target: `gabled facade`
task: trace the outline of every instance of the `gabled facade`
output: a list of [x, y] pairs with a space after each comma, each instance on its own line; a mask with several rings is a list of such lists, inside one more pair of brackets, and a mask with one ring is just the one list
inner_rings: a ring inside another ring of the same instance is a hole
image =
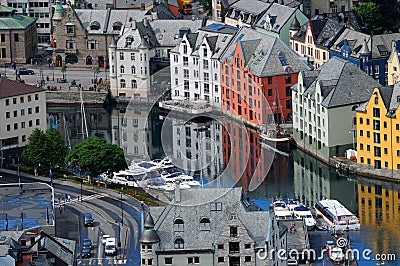
[[[160, 76], [154, 75], [160, 70], [169, 66], [170, 51], [181, 41], [184, 35], [195, 31], [200, 28], [202, 24], [202, 20], [149, 20], [146, 18], [140, 22], [132, 21], [130, 27], [124, 28], [121, 35], [115, 45], [112, 45], [109, 50], [110, 54], [110, 82], [112, 94], [116, 96], [142, 98], [144, 99], [151, 94], [150, 87], [154, 88], [156, 83], [161, 83]], [[170, 88], [169, 84], [165, 84], [162, 89], [162, 93], [166, 91]]]
[[185, 35], [179, 45], [172, 50], [170, 58], [171, 66], [171, 75], [172, 99], [187, 99], [191, 101], [202, 100], [207, 102], [214, 106], [221, 107], [220, 68], [220, 58], [223, 51], [237, 31], [237, 28], [231, 26], [218, 24], [214, 23], [200, 29], [195, 33]]
[[108, 48], [117, 40], [122, 28], [127, 25], [124, 23], [130, 23], [134, 20], [141, 20], [146, 17], [149, 18], [154, 16], [150, 11], [130, 10], [112, 10], [74, 9], [69, 6], [64, 8], [58, 3], [52, 20], [53, 24], [53, 37], [55, 45], [54, 50], [54, 57], [56, 66], [62, 66], [63, 63], [91, 67], [98, 66], [101, 68], [107, 67], [108, 60]]
[[309, 70], [309, 66], [303, 61], [287, 46], [280, 39], [256, 31], [246, 27], [242, 27], [235, 36], [225, 51], [221, 59], [222, 64], [221, 69], [222, 101], [223, 101], [222, 110], [251, 124], [263, 127], [265, 128], [268, 124], [280, 123], [286, 121], [291, 121], [292, 115], [291, 86], [297, 82], [298, 71]]
[[399, 109], [400, 101], [400, 83], [396, 83], [394, 89], [389, 87], [379, 88], [375, 88], [368, 101], [357, 109], [356, 115], [357, 119], [357, 163], [369, 165], [377, 169], [385, 168], [388, 169], [400, 170], [400, 113]]
[[[140, 240], [141, 246], [141, 265], [185, 265], [189, 264], [214, 265], [286, 265], [284, 261], [280, 261], [277, 256], [269, 256], [271, 250], [286, 249], [286, 236], [287, 230], [279, 226], [275, 218], [266, 211], [252, 211], [250, 206], [243, 204], [242, 188], [235, 188], [207, 188], [199, 189], [175, 190], [175, 198], [168, 206], [158, 207], [150, 207], [145, 222], [145, 229]], [[256, 254], [266, 254], [264, 259]]]
[[276, 3], [272, 3], [262, 17], [257, 21], [255, 25], [255, 29], [264, 33], [266, 33], [279, 38], [286, 44], [289, 45], [290, 28], [292, 24], [295, 19], [302, 25], [308, 21], [308, 19], [298, 7], [295, 8]]
[[352, 10], [356, 7], [358, 6], [361, 1], [357, 0], [340, 0], [336, 1], [326, 0], [312, 0], [308, 1], [304, 1], [304, 13], [311, 18], [312, 17], [319, 14], [328, 13], [335, 13], [348, 11]]
[[293, 88], [293, 133], [295, 140], [298, 145], [322, 158], [328, 160], [329, 157], [343, 155], [346, 149], [353, 148], [356, 140], [354, 124], [355, 109], [369, 99], [374, 87], [380, 86], [377, 82], [370, 78], [353, 64], [344, 60], [336, 58], [332, 58], [317, 70], [311, 71], [304, 71], [299, 74], [298, 82]]
[[323, 64], [329, 60], [329, 48], [331, 47], [338, 36], [344, 29], [345, 25], [336, 20], [324, 18], [322, 19], [313, 19], [304, 24], [299, 23], [301, 27], [294, 21], [290, 29], [290, 45], [293, 50], [301, 56], [309, 58], [310, 63], [312, 63], [315, 68], [319, 68]]
[[388, 85], [393, 85], [399, 82], [400, 82], [400, 56], [399, 58], [400, 52], [400, 41], [396, 42], [392, 42], [392, 48], [390, 56], [388, 60]]
[[338, 57], [346, 60], [356, 65], [370, 76], [379, 81], [380, 85], [384, 85], [388, 84], [388, 62], [392, 47], [392, 43], [400, 40], [400, 33], [396, 33], [380, 35], [372, 35], [372, 36], [349, 29], [345, 29], [337, 39], [334, 44], [330, 49], [330, 57]]

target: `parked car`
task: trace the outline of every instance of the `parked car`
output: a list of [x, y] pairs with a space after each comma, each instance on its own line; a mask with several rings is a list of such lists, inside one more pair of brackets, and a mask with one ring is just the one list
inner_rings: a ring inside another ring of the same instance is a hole
[[91, 257], [91, 251], [89, 247], [85, 246], [83, 246], [81, 252], [82, 259], [83, 258]]
[[92, 242], [90, 238], [85, 238], [83, 241], [83, 247], [89, 247], [90, 250], [92, 247]]
[[21, 68], [19, 69], [18, 70], [18, 74], [23, 75], [33, 75], [35, 74], [34, 70], [29, 69], [25, 68]]
[[106, 244], [108, 238], [110, 238], [110, 235], [106, 235], [106, 234], [102, 236], [101, 241], [101, 242], [103, 245]]
[[89, 213], [85, 213], [84, 218], [84, 225], [87, 226], [93, 226], [94, 222], [93, 221], [92, 215]]

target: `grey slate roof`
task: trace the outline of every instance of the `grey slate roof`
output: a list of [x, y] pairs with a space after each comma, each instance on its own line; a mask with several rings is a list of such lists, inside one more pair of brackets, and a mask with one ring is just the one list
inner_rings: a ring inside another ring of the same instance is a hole
[[247, 55], [252, 54], [246, 65], [247, 68], [251, 68], [253, 74], [260, 77], [276, 75], [287, 73], [285, 70], [286, 66], [283, 65], [279, 58], [278, 54], [281, 52], [285, 57], [289, 67], [292, 69], [292, 72], [297, 72], [307, 70], [311, 70], [304, 61], [300, 59], [298, 55], [278, 38], [256, 31], [247, 27], [242, 27], [236, 34], [224, 52], [221, 58], [221, 62], [226, 59], [231, 60], [237, 43], [250, 40], [261, 40], [258, 46], [254, 49], [255, 45], [243, 47], [250, 49], [243, 50], [243, 53]]
[[[333, 45], [334, 41], [345, 28], [344, 24], [337, 21], [333, 19], [327, 19], [315, 19], [310, 21], [311, 26], [315, 39], [315, 45], [321, 47], [326, 47], [328, 48]], [[300, 40], [304, 42], [305, 40], [306, 31], [308, 26], [308, 22], [301, 26], [301, 27], [293, 36], [294, 39]]]
[[190, 32], [196, 32], [202, 25], [202, 20], [154, 20], [150, 21], [150, 25], [155, 35], [160, 46], [169, 46], [174, 47], [179, 44], [181, 40], [180, 31], [185, 28], [190, 30]]
[[[204, 188], [202, 189], [193, 189], [181, 190], [181, 201], [173, 203], [165, 207], [150, 207], [150, 211], [156, 223], [155, 229], [161, 240], [159, 251], [165, 251], [174, 250], [174, 241], [176, 237], [183, 237], [185, 244], [183, 250], [177, 251], [192, 250], [212, 250], [214, 244], [217, 240], [219, 235], [229, 219], [232, 213], [236, 213], [238, 218], [242, 223], [251, 237], [255, 242], [257, 247], [264, 244], [268, 228], [269, 213], [261, 211], [251, 212], [247, 212], [241, 201], [242, 192], [241, 188]], [[184, 220], [184, 232], [174, 232], [174, 219], [178, 217]], [[210, 231], [200, 231], [200, 218], [207, 217], [210, 221]], [[210, 202], [222, 202], [222, 211], [210, 211]]]
[[266, 2], [255, 0], [240, 0], [231, 5], [231, 9], [241, 11], [248, 14], [257, 15], [257, 16], [261, 14], [267, 10], [271, 4]]
[[140, 9], [142, 5], [143, 3], [146, 9], [148, 7], [152, 5], [153, 5], [153, 0], [114, 0], [116, 10], [117, 9]]
[[361, 31], [361, 22], [357, 15], [355, 11], [344, 11], [346, 12], [331, 13], [327, 13], [316, 15], [310, 20], [332, 19], [340, 23], [341, 24], [345, 24], [347, 29], [348, 28], [358, 31]]
[[319, 82], [320, 84], [322, 95], [322, 105], [327, 108], [331, 108], [359, 103], [362, 103], [369, 100], [374, 88], [380, 86], [379, 83], [367, 75], [356, 66], [348, 61], [335, 57], [333, 57], [318, 69], [318, 76], [314, 82], [305, 90], [304, 94], [314, 96], [316, 83]]
[[393, 116], [395, 115], [395, 113], [398, 109], [400, 105], [400, 83], [396, 83], [394, 86], [392, 96], [390, 100], [389, 110], [388, 115]]
[[271, 24], [272, 28], [272, 30], [271, 31], [279, 33], [283, 26], [285, 26], [287, 22], [297, 10], [297, 8], [293, 8], [276, 3], [273, 3], [261, 17], [256, 23], [255, 26], [260, 28], [264, 28], [265, 22], [267, 15], [268, 14], [270, 18], [272, 18]]

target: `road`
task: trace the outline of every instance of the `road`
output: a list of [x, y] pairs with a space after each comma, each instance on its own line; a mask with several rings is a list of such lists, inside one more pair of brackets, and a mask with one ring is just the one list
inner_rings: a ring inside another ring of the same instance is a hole
[[[85, 188], [82, 192], [82, 198], [79, 185], [71, 182], [72, 187], [61, 184], [59, 180], [55, 180], [53, 185], [55, 190], [56, 218], [56, 236], [74, 240], [79, 243], [79, 252], [81, 249], [83, 238], [90, 238], [93, 242], [92, 246], [91, 257], [83, 259], [78, 256], [77, 265], [139, 265], [140, 259], [139, 232], [141, 216], [138, 211], [142, 207], [138, 203], [126, 195], [122, 195], [122, 202], [121, 199], [121, 194], [113, 191], [107, 190], [102, 191], [97, 189], [94, 190]], [[101, 235], [107, 234], [121, 241], [121, 248], [118, 255], [111, 257], [105, 256], [104, 247], [101, 243]], [[18, 182], [18, 177], [14, 174], [10, 173], [0, 172], [0, 184]], [[94, 227], [85, 227], [83, 223], [83, 215], [88, 212], [91, 213], [94, 219]], [[21, 183], [36, 182], [34, 179], [21, 176]], [[71, 198], [66, 200], [66, 194]]]

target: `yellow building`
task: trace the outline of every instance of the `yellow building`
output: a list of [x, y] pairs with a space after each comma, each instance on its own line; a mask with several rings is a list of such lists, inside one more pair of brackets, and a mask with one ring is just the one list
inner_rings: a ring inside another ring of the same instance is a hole
[[393, 43], [392, 48], [391, 54], [388, 60], [388, 85], [393, 85], [400, 81], [400, 61], [399, 54], [400, 47], [396, 48], [396, 43]]
[[400, 82], [392, 88], [375, 88], [373, 93], [369, 101], [361, 106], [356, 110], [357, 126], [357, 163], [370, 165], [378, 169], [384, 168], [391, 169], [400, 169], [400, 108], [398, 108], [400, 103]]
[[368, 233], [374, 236], [370, 238], [376, 240], [369, 243], [374, 253], [386, 253], [393, 249], [392, 244], [389, 239], [400, 238], [400, 233], [399, 229], [400, 223], [400, 198], [399, 185], [394, 183], [371, 180], [367, 181], [362, 180], [357, 184], [358, 214], [362, 228], [368, 227]]

